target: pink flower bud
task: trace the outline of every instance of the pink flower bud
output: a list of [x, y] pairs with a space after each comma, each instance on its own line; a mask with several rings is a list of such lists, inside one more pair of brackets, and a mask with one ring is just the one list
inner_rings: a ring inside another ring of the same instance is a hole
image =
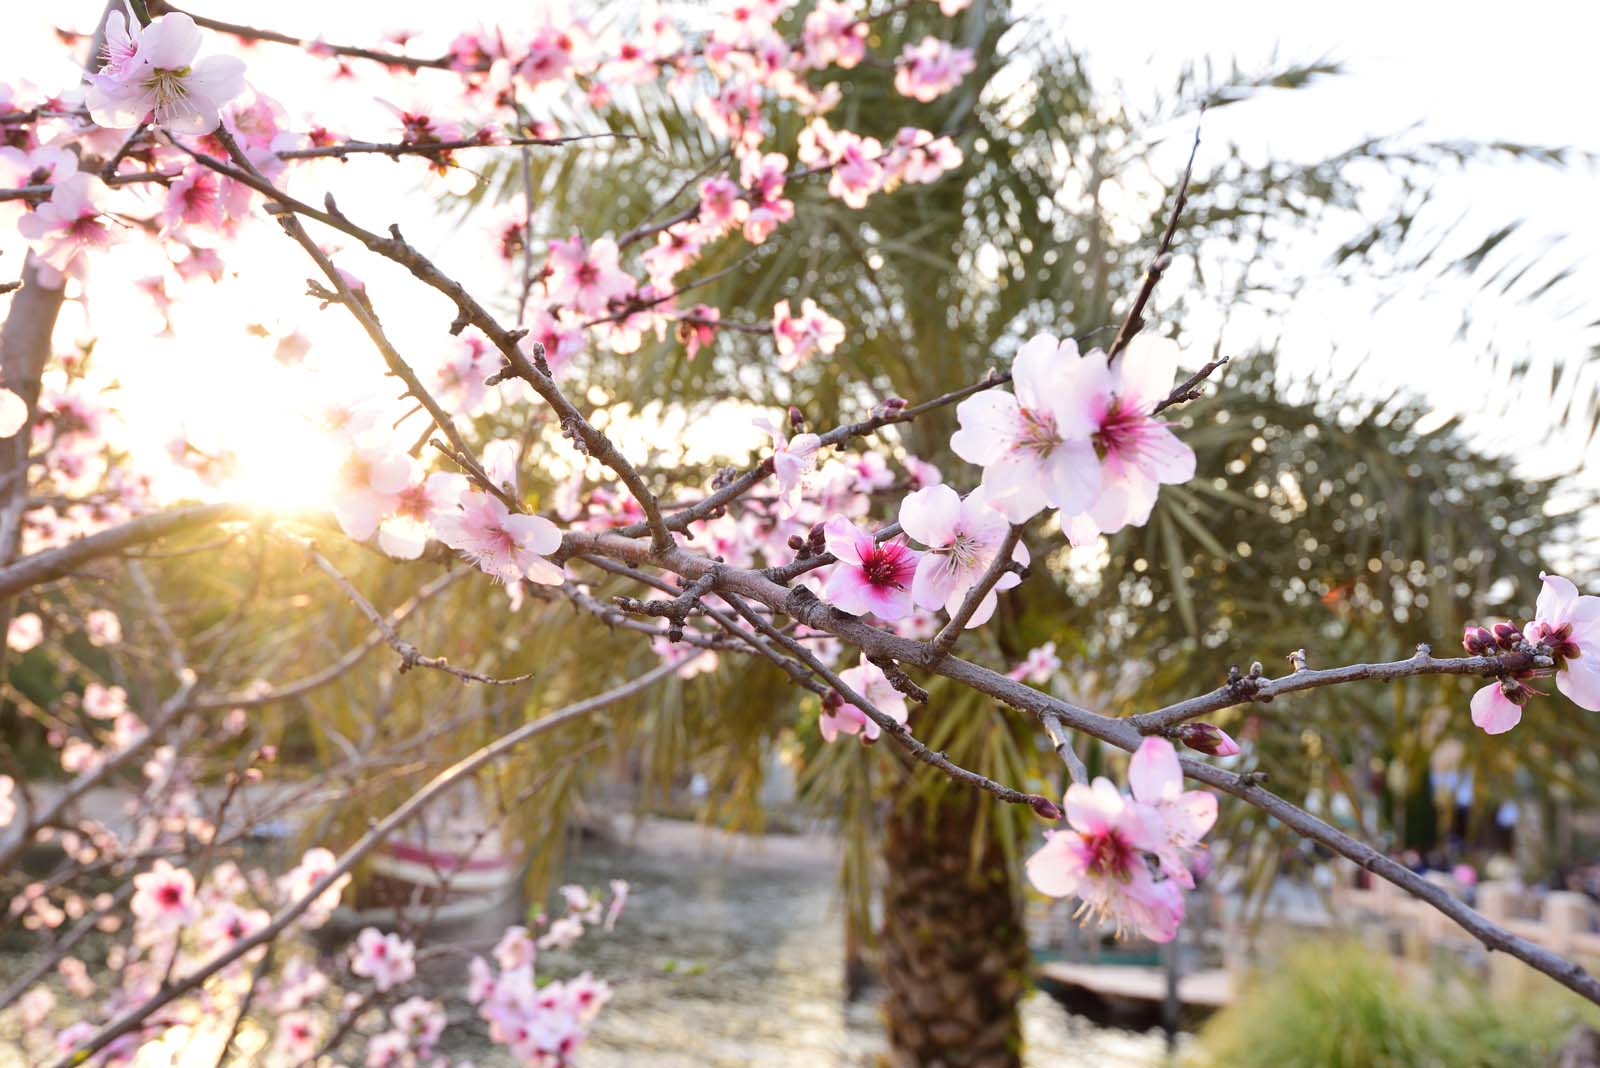
[[1508, 622], [1495, 623], [1492, 629], [1494, 638], [1501, 649], [1508, 651], [1513, 651], [1522, 640], [1522, 633], [1512, 624]]
[[1064, 812], [1060, 806], [1047, 798], [1040, 795], [1034, 795], [1030, 800], [1030, 805], [1038, 816], [1048, 821], [1060, 821], [1064, 816]]
[[1483, 627], [1467, 626], [1464, 631], [1462, 642], [1464, 648], [1469, 654], [1481, 656], [1489, 654], [1496, 646], [1496, 638], [1493, 632]]
[[1218, 727], [1208, 723], [1191, 722], [1180, 725], [1174, 732], [1174, 737], [1186, 747], [1212, 756], [1229, 757], [1238, 754], [1241, 750], [1238, 744], [1224, 731]]
[[798, 407], [794, 406], [788, 408], [788, 417], [791, 427], [796, 431], [804, 431], [806, 424], [805, 417]]

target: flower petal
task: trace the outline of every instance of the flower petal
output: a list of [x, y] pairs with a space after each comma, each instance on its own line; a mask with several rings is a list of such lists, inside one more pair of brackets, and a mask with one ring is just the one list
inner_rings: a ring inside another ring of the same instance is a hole
[[951, 487], [937, 484], [914, 492], [902, 499], [899, 510], [899, 519], [902, 527], [914, 540], [931, 547], [942, 547], [954, 540], [957, 523], [961, 516], [961, 499]]
[[1473, 722], [1488, 734], [1495, 735], [1507, 732], [1518, 724], [1522, 716], [1522, 708], [1505, 697], [1499, 682], [1493, 682], [1478, 690], [1471, 700], [1471, 717]]
[[1137, 800], [1148, 803], [1177, 799], [1182, 789], [1182, 774], [1174, 746], [1164, 738], [1152, 736], [1145, 739], [1130, 761], [1128, 778], [1133, 795]]
[[1556, 672], [1556, 684], [1559, 690], [1578, 706], [1589, 711], [1600, 711], [1600, 650], [1585, 650], [1579, 658], [1567, 660], [1563, 670]]

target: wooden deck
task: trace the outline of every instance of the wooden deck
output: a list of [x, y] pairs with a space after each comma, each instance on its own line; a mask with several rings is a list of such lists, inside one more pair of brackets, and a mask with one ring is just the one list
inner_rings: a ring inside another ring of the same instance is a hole
[[[1147, 1002], [1159, 1004], [1166, 1000], [1167, 978], [1164, 968], [1138, 965], [1088, 964], [1052, 961], [1038, 964], [1035, 972], [1042, 979], [1087, 992], [1103, 998]], [[1209, 969], [1181, 976], [1178, 986], [1179, 1001], [1184, 1005], [1212, 1009], [1222, 1008], [1233, 1000], [1233, 985], [1228, 973], [1220, 969]]]

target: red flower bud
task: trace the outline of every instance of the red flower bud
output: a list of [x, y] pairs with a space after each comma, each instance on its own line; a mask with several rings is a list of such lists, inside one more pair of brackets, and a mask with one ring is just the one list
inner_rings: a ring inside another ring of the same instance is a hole
[[825, 709], [830, 711], [838, 709], [845, 703], [843, 698], [837, 691], [831, 690], [822, 697], [822, 704]]
[[1061, 820], [1064, 816], [1064, 811], [1058, 804], [1041, 795], [1033, 795], [1029, 802], [1035, 813], [1043, 819], [1054, 822]]
[[1488, 654], [1496, 648], [1496, 637], [1488, 628], [1469, 626], [1464, 629], [1462, 642], [1464, 649], [1470, 654], [1480, 656]]
[[1241, 750], [1238, 744], [1224, 731], [1213, 724], [1191, 722], [1180, 725], [1174, 732], [1175, 739], [1188, 748], [1213, 756], [1226, 757], [1237, 755]]
[[1522, 632], [1509, 622], [1501, 622], [1495, 624], [1492, 629], [1494, 638], [1501, 649], [1508, 651], [1515, 650], [1522, 640]]
[[791, 405], [788, 409], [788, 417], [791, 427], [797, 431], [803, 431], [806, 425], [805, 417], [798, 407]]

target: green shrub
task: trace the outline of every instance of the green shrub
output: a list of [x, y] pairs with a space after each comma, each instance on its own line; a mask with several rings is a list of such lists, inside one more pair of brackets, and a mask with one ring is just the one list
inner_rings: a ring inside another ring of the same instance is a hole
[[1571, 1026], [1580, 1021], [1597, 1022], [1593, 1008], [1553, 986], [1536, 998], [1493, 999], [1478, 982], [1443, 975], [1428, 983], [1406, 983], [1382, 954], [1356, 943], [1306, 943], [1286, 956], [1280, 966], [1253, 976], [1234, 1003], [1207, 1022], [1197, 1045], [1194, 1063], [1209, 1068], [1505, 1068], [1538, 1068], [1551, 1063]]

